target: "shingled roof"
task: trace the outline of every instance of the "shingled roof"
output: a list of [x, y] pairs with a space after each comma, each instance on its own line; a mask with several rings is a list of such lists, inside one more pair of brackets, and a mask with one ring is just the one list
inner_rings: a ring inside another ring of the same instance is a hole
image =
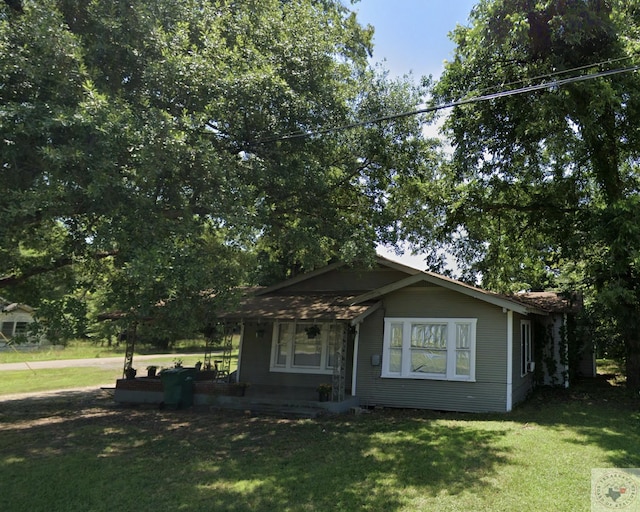
[[306, 320], [345, 321], [356, 323], [367, 316], [381, 305], [382, 297], [395, 290], [422, 283], [429, 283], [442, 286], [489, 303], [525, 314], [541, 314], [575, 312], [581, 307], [581, 301], [555, 292], [534, 292], [511, 295], [498, 294], [434, 273], [415, 269], [378, 257], [378, 264], [404, 272], [408, 277], [378, 288], [364, 292], [348, 291], [299, 291], [287, 290], [290, 286], [339, 268], [344, 264], [333, 264], [305, 275], [301, 275], [267, 288], [246, 289], [244, 296], [233, 309], [219, 314], [219, 318], [224, 319]]
[[583, 302], [581, 296], [575, 293], [571, 294], [547, 291], [542, 292], [524, 292], [513, 295], [512, 298], [516, 300], [533, 306], [548, 313], [574, 313], [582, 309]]
[[277, 295], [253, 295], [244, 297], [233, 311], [221, 313], [219, 317], [225, 319], [233, 319], [237, 318], [252, 319], [289, 320], [295, 319], [353, 321], [363, 317], [377, 308], [378, 301], [369, 301], [362, 303], [354, 304], [355, 295], [325, 294], [279, 294]]

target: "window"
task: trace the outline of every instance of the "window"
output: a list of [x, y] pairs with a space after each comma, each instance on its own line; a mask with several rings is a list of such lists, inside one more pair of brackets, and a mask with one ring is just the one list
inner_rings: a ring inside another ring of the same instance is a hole
[[14, 322], [3, 322], [2, 325], [1, 330], [1, 334], [0, 339], [4, 338], [9, 339], [13, 337], [14, 327]]
[[27, 329], [28, 323], [26, 322], [16, 322], [15, 333], [16, 336], [25, 335], [27, 334]]
[[385, 322], [384, 337], [384, 360], [381, 376], [391, 378], [416, 378], [446, 380], [462, 380], [473, 381], [475, 377], [475, 345], [476, 319], [386, 318]]
[[272, 345], [272, 352], [270, 370], [276, 372], [332, 374], [335, 362], [335, 352], [338, 345], [342, 340], [342, 326], [338, 324], [303, 322], [281, 322], [275, 324]]
[[528, 320], [521, 320], [521, 376], [525, 376], [530, 370], [530, 364], [532, 361], [531, 332], [531, 322]]

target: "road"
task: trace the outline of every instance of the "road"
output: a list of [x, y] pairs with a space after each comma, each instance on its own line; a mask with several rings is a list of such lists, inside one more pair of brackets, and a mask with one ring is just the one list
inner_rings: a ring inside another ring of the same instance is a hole
[[[104, 369], [115, 369], [122, 368], [124, 364], [124, 356], [113, 357], [82, 359], [38, 361], [0, 364], [0, 371], [33, 370], [78, 367], [96, 367]], [[138, 361], [144, 361], [144, 367], [153, 364], [160, 366], [170, 366], [175, 359], [202, 358], [203, 353], [195, 353], [193, 354], [164, 354], [142, 355], [135, 355], [133, 359], [135, 368]]]

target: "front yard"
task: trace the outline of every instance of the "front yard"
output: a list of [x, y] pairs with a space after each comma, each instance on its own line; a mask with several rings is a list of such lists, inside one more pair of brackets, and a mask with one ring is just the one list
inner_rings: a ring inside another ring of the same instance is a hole
[[640, 467], [640, 401], [602, 378], [595, 382], [582, 383], [571, 390], [540, 390], [529, 402], [507, 415], [468, 415], [419, 411], [376, 410], [363, 414], [304, 420], [252, 417], [236, 412], [197, 408], [182, 411], [160, 410], [150, 407], [127, 408], [114, 405], [109, 395], [96, 392], [0, 403], [0, 510], [23, 511], [110, 511], [114, 510], [237, 511], [477, 511], [589, 511], [591, 467]]

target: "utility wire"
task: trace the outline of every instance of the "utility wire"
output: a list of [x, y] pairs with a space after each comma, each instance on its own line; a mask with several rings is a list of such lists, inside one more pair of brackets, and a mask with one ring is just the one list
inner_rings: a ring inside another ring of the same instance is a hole
[[461, 99], [446, 103], [427, 107], [411, 111], [403, 112], [317, 130], [287, 134], [259, 141], [255, 144], [264, 144], [319, 136], [369, 125], [437, 111], [449, 108], [522, 94], [548, 89], [555, 89], [571, 83], [581, 82], [614, 75], [636, 71], [640, 70], [640, 65], [604, 71], [596, 73], [571, 77], [513, 89]]
[[597, 62], [563, 70], [559, 70], [554, 72], [538, 75], [533, 77], [520, 79], [494, 86], [485, 88], [485, 89], [478, 92], [482, 93], [499, 87], [503, 89], [503, 88], [512, 86], [523, 83], [537, 81], [543, 79], [549, 79], [576, 72], [591, 68], [600, 67], [609, 64], [609, 65], [623, 61], [633, 59], [639, 55], [634, 54], [614, 59], [608, 59], [604, 61]]

